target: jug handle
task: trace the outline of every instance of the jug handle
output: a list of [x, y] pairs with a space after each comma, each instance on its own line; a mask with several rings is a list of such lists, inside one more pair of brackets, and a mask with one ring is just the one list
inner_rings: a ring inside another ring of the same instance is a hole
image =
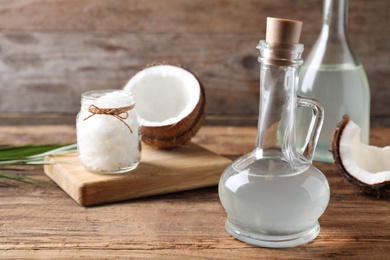
[[303, 156], [310, 162], [312, 162], [314, 153], [320, 134], [324, 119], [324, 108], [317, 100], [305, 97], [299, 96], [298, 94], [297, 99], [297, 107], [309, 107], [312, 111], [312, 116], [305, 142], [300, 152], [302, 156]]

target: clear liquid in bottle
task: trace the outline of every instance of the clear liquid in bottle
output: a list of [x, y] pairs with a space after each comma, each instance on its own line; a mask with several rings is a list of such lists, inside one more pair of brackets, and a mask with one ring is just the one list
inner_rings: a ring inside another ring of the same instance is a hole
[[[245, 156], [237, 161], [225, 171], [219, 186], [220, 199], [227, 213], [228, 217], [225, 225], [228, 232], [232, 235], [249, 244], [271, 247], [289, 247], [299, 245], [310, 241], [316, 237], [320, 230], [318, 219], [324, 212], [328, 204], [330, 193], [328, 182], [323, 174], [316, 168], [306, 163], [302, 169], [294, 169], [289, 163], [274, 159], [268, 159], [252, 162], [249, 167], [241, 168], [249, 158]], [[265, 164], [274, 168], [264, 169]]]
[[[361, 131], [361, 141], [368, 144], [369, 134], [370, 91], [366, 75], [362, 66], [335, 64], [337, 65], [323, 65], [318, 69], [307, 68], [304, 64], [301, 68], [301, 74], [306, 76], [301, 78], [300, 87], [298, 91], [299, 95], [311, 97], [319, 101], [324, 108], [325, 112], [324, 122], [317, 146], [314, 156], [315, 161], [332, 162], [333, 158], [329, 150], [333, 132], [339, 120], [344, 114], [348, 114], [356, 124], [360, 125]], [[303, 126], [309, 127], [310, 111], [299, 108], [297, 110], [297, 127], [301, 127], [297, 133], [297, 146], [300, 147], [305, 139], [305, 130]]]

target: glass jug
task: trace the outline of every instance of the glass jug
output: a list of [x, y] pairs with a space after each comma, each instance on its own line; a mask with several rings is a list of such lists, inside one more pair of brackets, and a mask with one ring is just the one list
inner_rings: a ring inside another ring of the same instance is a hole
[[[347, 36], [346, 31], [348, 8], [348, 0], [324, 0], [323, 26], [320, 35], [301, 68], [300, 75], [300, 81], [298, 89], [298, 94], [319, 100], [325, 109], [326, 115], [316, 151], [314, 155], [314, 161], [333, 162], [333, 156], [329, 151], [331, 138], [339, 120], [344, 114], [348, 114], [354, 122], [358, 124], [361, 129], [361, 141], [368, 144], [369, 138], [370, 104], [370, 91], [365, 71], [357, 55], [354, 51]], [[304, 133], [308, 128], [309, 123], [308, 116], [308, 111], [301, 109], [297, 109], [297, 143], [298, 147], [304, 143], [305, 138]]]
[[[223, 172], [219, 184], [219, 196], [222, 204], [227, 213], [226, 228], [230, 234], [240, 240], [253, 245], [268, 247], [289, 247], [303, 244], [315, 238], [319, 232], [318, 218], [322, 215], [328, 205], [330, 192], [328, 183], [324, 175], [311, 164], [313, 154], [319, 134], [323, 119], [323, 109], [316, 100], [296, 96], [296, 85], [298, 81], [298, 68], [302, 61], [300, 57], [303, 50], [303, 44], [275, 45], [268, 41], [261, 41], [257, 47], [261, 53], [259, 60], [261, 64], [260, 73], [260, 99], [259, 116], [256, 146], [252, 152], [243, 156], [235, 161]], [[308, 107], [313, 111], [311, 127], [302, 151], [298, 154], [295, 143], [295, 114], [297, 106]]]

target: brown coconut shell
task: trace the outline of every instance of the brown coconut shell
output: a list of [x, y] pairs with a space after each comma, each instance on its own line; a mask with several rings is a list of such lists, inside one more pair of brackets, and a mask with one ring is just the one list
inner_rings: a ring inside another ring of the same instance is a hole
[[142, 141], [146, 144], [157, 148], [164, 149], [171, 149], [185, 144], [189, 142], [193, 136], [195, 136], [198, 131], [204, 123], [206, 114], [206, 99], [205, 90], [202, 83], [199, 79], [195, 74], [179, 65], [173, 65], [165, 63], [154, 63], [142, 68], [144, 69], [160, 65], [169, 65], [178, 67], [186, 70], [193, 74], [199, 83], [200, 87], [200, 93], [199, 100], [193, 111], [187, 116], [180, 121], [174, 124], [163, 126], [141, 126]]
[[175, 124], [164, 126], [158, 127], [154, 127], [142, 126], [141, 130], [142, 136], [142, 141], [147, 144], [157, 148], [170, 149], [185, 144], [190, 141], [193, 136], [195, 136], [198, 131], [203, 124], [205, 120], [206, 110], [206, 98], [204, 89], [201, 83], [200, 84], [201, 89], [200, 94], [199, 101], [195, 108], [188, 116], [184, 118], [180, 121]]
[[344, 130], [347, 125], [351, 120], [348, 114], [343, 115], [334, 131], [334, 134], [331, 141], [331, 151], [333, 155], [334, 162], [339, 173], [344, 177], [347, 182], [351, 184], [358, 189], [366, 193], [375, 195], [379, 198], [380, 197], [387, 197], [390, 193], [390, 181], [373, 185], [370, 185], [359, 180], [352, 176], [345, 167], [343, 163], [343, 159], [340, 154], [340, 140], [342, 136]]

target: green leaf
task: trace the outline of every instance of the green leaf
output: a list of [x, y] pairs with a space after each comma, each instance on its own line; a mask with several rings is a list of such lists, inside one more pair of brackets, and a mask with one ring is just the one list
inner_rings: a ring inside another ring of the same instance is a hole
[[30, 157], [43, 156], [50, 154], [66, 151], [72, 150], [76, 148], [76, 144], [72, 144], [70, 145], [34, 145], [12, 146], [0, 146], [0, 161], [8, 161], [21, 159], [25, 159]]
[[[30, 164], [41, 165], [45, 164], [60, 163], [55, 161], [45, 161], [45, 156], [50, 155], [60, 154], [66, 152], [77, 151], [77, 144], [71, 144], [69, 145], [33, 145], [11, 146], [0, 146], [0, 166], [13, 165], [25, 165]], [[30, 184], [39, 185], [39, 183], [43, 183], [47, 184], [56, 185], [55, 183], [45, 181], [17, 174], [2, 172], [0, 172], [0, 180], [3, 179], [0, 183], [9, 186], [16, 187], [8, 181], [16, 181]], [[67, 163], [66, 161], [61, 163]]]
[[[0, 172], [0, 178], [16, 181], [22, 182], [25, 183], [38, 185], [38, 183], [43, 183], [52, 185], [57, 186], [55, 183], [50, 182], [38, 179], [25, 176], [17, 174], [2, 172]], [[13, 186], [15, 185], [10, 185]]]
[[50, 155], [58, 154], [66, 152], [76, 151], [77, 145], [75, 144], [71, 144], [69, 145], [54, 145], [36, 146], [32, 145], [18, 146], [12, 146], [0, 147], [0, 166], [5, 165], [10, 165], [33, 164], [38, 164], [57, 163], [55, 162], [48, 162], [44, 161], [45, 156]]
[[17, 185], [14, 185], [4, 181], [0, 181], [0, 184], [2, 184], [6, 186], [17, 187]]

